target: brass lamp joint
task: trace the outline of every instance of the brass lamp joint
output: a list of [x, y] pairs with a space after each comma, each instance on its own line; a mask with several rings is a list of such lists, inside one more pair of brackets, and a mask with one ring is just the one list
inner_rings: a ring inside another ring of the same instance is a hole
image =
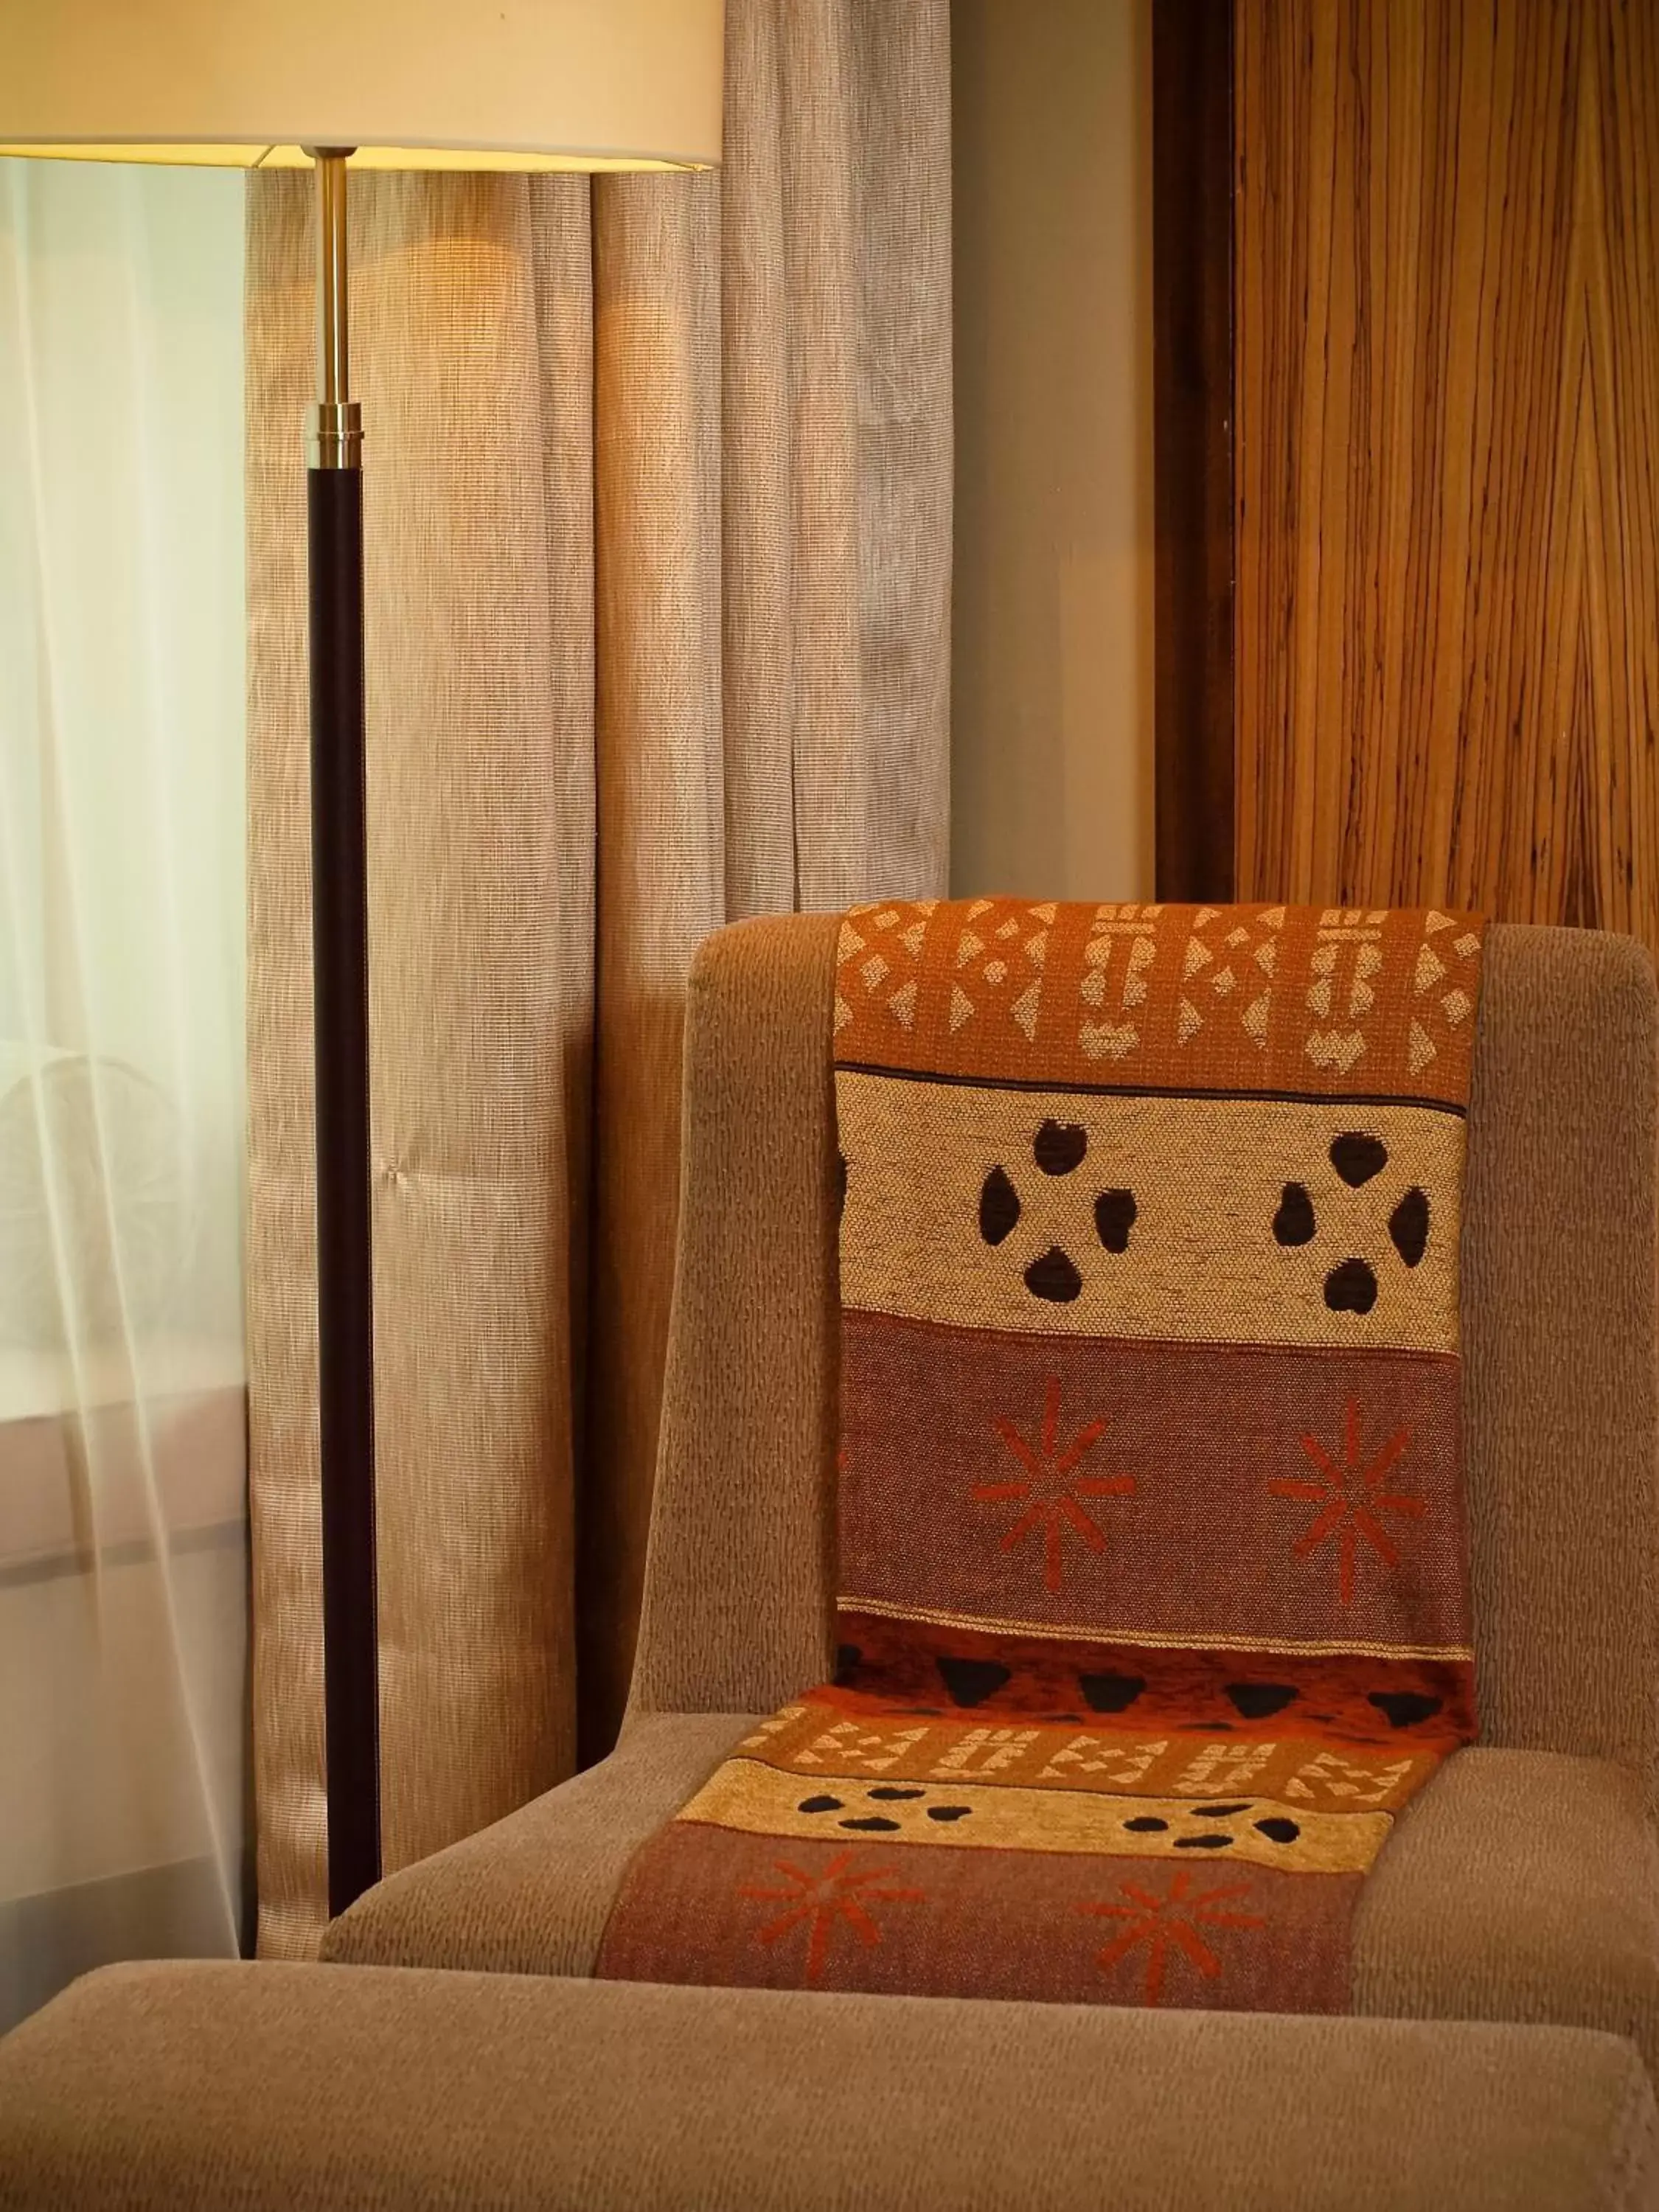
[[316, 402], [309, 408], [307, 436], [307, 458], [308, 467], [322, 469], [362, 469], [362, 445], [360, 404], [353, 400], [338, 403]]

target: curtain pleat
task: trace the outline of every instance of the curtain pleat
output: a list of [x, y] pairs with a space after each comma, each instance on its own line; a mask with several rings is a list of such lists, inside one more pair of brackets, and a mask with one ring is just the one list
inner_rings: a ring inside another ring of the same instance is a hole
[[311, 369], [304, 337], [311, 317], [308, 204], [301, 178], [250, 179], [245, 281], [248, 444], [246, 466], [248, 715], [246, 1300], [257, 1879], [260, 1950], [276, 1957], [302, 1957], [315, 1948], [326, 1897], [316, 1391], [316, 1339], [305, 646], [306, 483], [299, 465], [299, 433]]
[[[676, 1230], [682, 992], [700, 937], [740, 914], [944, 889], [950, 536], [948, 60], [945, 0], [728, 0], [727, 151], [722, 174], [678, 179], [368, 175], [353, 179], [353, 364], [365, 420], [383, 1796], [389, 1869], [484, 1825], [571, 1771], [577, 1750], [604, 1751], [626, 1695], [650, 1498]], [[255, 176], [249, 201], [251, 1365], [257, 1762], [263, 1948], [275, 1956], [314, 1950], [325, 1899], [315, 1410], [301, 419], [310, 378], [309, 179]]]
[[595, 400], [596, 752], [599, 792], [596, 1047], [587, 1420], [581, 1483], [580, 1678], [584, 1753], [600, 1753], [615, 1731], [625, 1697], [655, 1455], [659, 1382], [665, 1346], [677, 1206], [682, 988], [695, 945], [724, 919], [723, 737], [721, 733], [718, 180], [703, 175], [661, 191], [658, 179], [620, 176], [594, 185]]

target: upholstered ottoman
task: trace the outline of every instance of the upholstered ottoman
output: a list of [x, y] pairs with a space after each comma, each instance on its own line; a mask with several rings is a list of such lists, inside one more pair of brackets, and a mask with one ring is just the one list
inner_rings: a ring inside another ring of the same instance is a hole
[[1615, 2036], [1575, 2029], [1188, 2013], [632, 1985], [424, 1970], [202, 1964], [112, 1967], [86, 1978], [0, 2044], [0, 2206], [10, 2212], [310, 2212], [310, 2209], [658, 2208], [665, 2212], [950, 2207], [955, 2212], [1370, 2212], [1483, 2208], [1565, 2212], [1659, 2206], [1656, 2106], [1636, 2051]]

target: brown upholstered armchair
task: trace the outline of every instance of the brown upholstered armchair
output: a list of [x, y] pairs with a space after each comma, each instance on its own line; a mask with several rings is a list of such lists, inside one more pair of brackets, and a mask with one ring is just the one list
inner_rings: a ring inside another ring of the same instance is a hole
[[[1659, 1412], [1656, 1384], [1656, 991], [1646, 955], [1626, 939], [1501, 926], [1491, 932], [1469, 1119], [1463, 1263], [1464, 1412], [1482, 1735], [1404, 1814], [1364, 1896], [1356, 1931], [1354, 2010], [1365, 2014], [1590, 2025], [1630, 2035], [1659, 2070]], [[579, 1976], [590, 1973], [613, 1893], [629, 1856], [763, 1715], [829, 1671], [836, 1349], [830, 1017], [836, 921], [801, 917], [740, 924], [711, 939], [696, 963], [687, 1030], [685, 1149], [678, 1266], [647, 1583], [629, 1721], [611, 1758], [484, 1832], [386, 1880], [329, 1929], [331, 1960]]]

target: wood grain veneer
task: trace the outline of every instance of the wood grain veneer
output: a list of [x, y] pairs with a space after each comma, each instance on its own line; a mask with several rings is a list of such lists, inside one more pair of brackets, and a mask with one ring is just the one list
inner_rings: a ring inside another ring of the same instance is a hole
[[1475, 905], [1501, 915], [1624, 929], [1659, 939], [1659, 8], [1614, 0], [1240, 0], [1236, 18], [1237, 727], [1238, 896]]

